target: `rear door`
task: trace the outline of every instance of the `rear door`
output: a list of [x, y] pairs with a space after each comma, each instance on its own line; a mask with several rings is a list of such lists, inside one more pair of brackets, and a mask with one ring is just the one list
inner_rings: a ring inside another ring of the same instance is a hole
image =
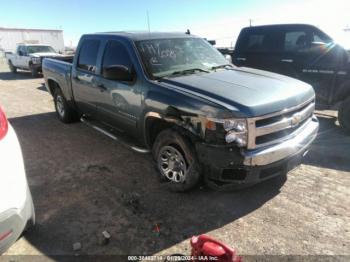
[[72, 74], [72, 88], [74, 97], [78, 107], [82, 113], [92, 116], [95, 116], [96, 113], [97, 99], [100, 94], [100, 90], [96, 86], [96, 80], [97, 66], [101, 43], [100, 39], [83, 39], [78, 51], [78, 57], [73, 67]]
[[277, 41], [276, 36], [276, 31], [270, 28], [247, 28], [243, 29], [237, 41], [234, 54], [234, 59], [233, 63], [238, 66], [244, 66], [249, 67], [275, 72], [278, 70], [278, 53], [280, 42]]
[[140, 88], [142, 79], [136, 77], [131, 81], [124, 81], [110, 80], [103, 77], [103, 69], [112, 66], [119, 65], [127, 68], [131, 71], [134, 71], [134, 64], [130, 55], [130, 53], [126, 45], [122, 42], [118, 40], [109, 40], [106, 44], [103, 56], [101, 71], [102, 72], [98, 79], [97, 84], [100, 90], [98, 105], [98, 113], [100, 119], [122, 130], [126, 131], [135, 132], [137, 120], [137, 118], [140, 114], [141, 108], [141, 95]]

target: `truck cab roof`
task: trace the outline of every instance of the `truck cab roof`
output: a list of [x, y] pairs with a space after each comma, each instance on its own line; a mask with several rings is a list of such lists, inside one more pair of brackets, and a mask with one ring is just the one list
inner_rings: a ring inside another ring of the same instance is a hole
[[319, 29], [316, 26], [308, 24], [271, 24], [269, 25], [263, 25], [247, 27], [246, 27], [241, 30], [247, 30], [264, 29], [289, 29], [306, 28], [315, 28]]
[[199, 38], [196, 36], [179, 32], [159, 32], [133, 31], [121, 31], [117, 32], [105, 32], [90, 34], [86, 34], [82, 36], [110, 36], [112, 35], [121, 37], [134, 41], [138, 41], [154, 39], [158, 39], [179, 38]]

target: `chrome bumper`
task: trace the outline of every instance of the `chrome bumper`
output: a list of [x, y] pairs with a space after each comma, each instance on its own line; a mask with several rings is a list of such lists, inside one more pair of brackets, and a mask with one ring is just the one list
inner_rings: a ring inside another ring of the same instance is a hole
[[272, 146], [265, 147], [253, 150], [244, 150], [241, 152], [244, 158], [243, 164], [249, 166], [261, 166], [269, 164], [283, 159], [287, 157], [292, 156], [302, 151], [307, 149], [309, 145], [313, 142], [317, 135], [319, 125], [316, 117], [313, 117], [305, 127], [294, 137], [279, 144]]

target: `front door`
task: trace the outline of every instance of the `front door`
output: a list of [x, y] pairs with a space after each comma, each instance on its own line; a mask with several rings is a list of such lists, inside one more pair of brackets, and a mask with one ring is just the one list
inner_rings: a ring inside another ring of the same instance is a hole
[[96, 84], [100, 90], [100, 94], [98, 98], [98, 113], [100, 119], [112, 125], [118, 129], [129, 132], [132, 134], [136, 131], [136, 126], [138, 118], [141, 112], [141, 100], [140, 83], [141, 79], [137, 79], [136, 75], [132, 81], [124, 81], [110, 80], [104, 77], [103, 76], [104, 69], [109, 67], [118, 65], [127, 68], [132, 71], [134, 67], [128, 51], [126, 47], [123, 43], [116, 40], [107, 41], [103, 57], [101, 74]]
[[295, 77], [312, 85], [315, 90], [318, 103], [327, 103], [337, 79], [338, 70], [341, 64], [342, 56], [338, 46], [333, 43], [331, 39], [319, 31], [306, 28], [304, 29], [294, 30], [285, 32], [284, 43], [284, 56], [281, 60], [281, 64], [285, 63], [289, 63], [293, 66], [295, 73]]

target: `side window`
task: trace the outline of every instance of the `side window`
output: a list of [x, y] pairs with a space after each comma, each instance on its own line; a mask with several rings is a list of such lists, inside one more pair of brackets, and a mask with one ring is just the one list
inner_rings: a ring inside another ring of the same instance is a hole
[[17, 53], [18, 55], [21, 51], [22, 55], [24, 55], [25, 51], [24, 53], [24, 47], [22, 46], [18, 46]]
[[312, 42], [314, 44], [327, 44], [332, 42], [332, 39], [328, 37], [321, 33], [314, 31], [312, 33], [313, 37]]
[[268, 30], [260, 30], [256, 31], [253, 31], [247, 32], [245, 36], [242, 38], [241, 43], [239, 43], [238, 49], [249, 52], [256, 52], [260, 53], [269, 52], [275, 52], [277, 49], [277, 41], [273, 32], [274, 31]]
[[264, 35], [260, 34], [253, 34], [249, 36], [248, 43], [248, 49], [262, 49], [264, 40]]
[[98, 52], [100, 44], [100, 40], [84, 40], [79, 52], [78, 64], [78, 68], [89, 71], [90, 72], [95, 73], [96, 69], [96, 65]]
[[125, 46], [121, 43], [117, 41], [112, 41], [108, 42], [106, 47], [103, 59], [103, 64], [102, 69], [115, 65], [120, 65], [124, 66], [129, 69], [132, 67], [132, 63], [128, 52]]
[[309, 47], [311, 42], [306, 32], [304, 31], [290, 31], [285, 33], [284, 44], [284, 51], [296, 51], [304, 48]]

